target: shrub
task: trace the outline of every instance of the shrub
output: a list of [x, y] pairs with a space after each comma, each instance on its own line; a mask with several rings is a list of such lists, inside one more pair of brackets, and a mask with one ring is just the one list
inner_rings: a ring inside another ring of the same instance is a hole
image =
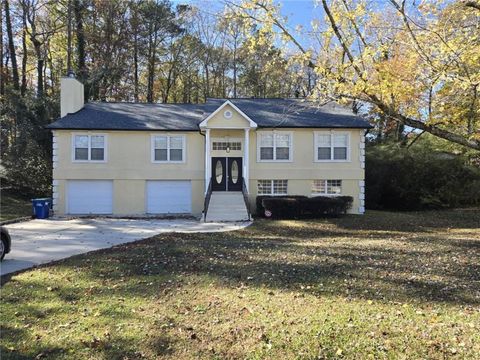
[[426, 148], [412, 148], [408, 150], [397, 146], [375, 146], [367, 149], [366, 160], [366, 208], [371, 209], [410, 210], [434, 209], [476, 205], [480, 205], [480, 168], [468, 164], [463, 157]]
[[319, 196], [315, 197], [309, 198], [302, 200], [300, 208], [304, 217], [307, 216], [319, 217], [320, 216], [336, 216], [347, 213], [345, 212], [352, 207], [353, 199], [351, 196], [340, 196], [332, 197]]
[[259, 214], [265, 214], [265, 210], [269, 212], [272, 218], [280, 218], [287, 219], [332, 216], [337, 216], [341, 214], [345, 214], [352, 204], [353, 198], [349, 196], [329, 197], [319, 196], [310, 198], [303, 196], [288, 196], [286, 197], [263, 197], [259, 200], [257, 197], [257, 204], [261, 201], [263, 211]]
[[17, 155], [9, 154], [3, 157], [3, 162], [4, 168], [0, 171], [0, 175], [3, 183], [2, 187], [6, 187], [17, 190], [17, 192], [25, 195], [29, 194], [35, 197], [50, 196], [51, 192], [52, 174], [52, 166], [51, 159], [42, 152], [42, 148], [33, 142], [30, 141], [24, 152]]
[[306, 198], [306, 196], [296, 195], [290, 195], [276, 196], [264, 195], [260, 195], [256, 197], [256, 212], [257, 216], [264, 216], [265, 210], [263, 203], [262, 203], [264, 199], [284, 199], [282, 198], [295, 199]]

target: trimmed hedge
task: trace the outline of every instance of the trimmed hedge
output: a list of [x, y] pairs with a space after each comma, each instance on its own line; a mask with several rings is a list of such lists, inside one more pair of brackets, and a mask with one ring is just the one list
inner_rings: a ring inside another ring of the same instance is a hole
[[330, 216], [338, 216], [346, 213], [348, 209], [352, 206], [353, 198], [349, 196], [328, 197], [322, 196], [313, 197], [299, 196], [284, 196], [280, 197], [268, 196], [260, 196], [256, 198], [257, 208], [257, 215], [280, 219], [312, 218]]
[[256, 212], [257, 216], [264, 216], [265, 209], [262, 203], [264, 199], [282, 199], [286, 198], [291, 199], [304, 199], [308, 198], [306, 196], [296, 195], [290, 195], [274, 196], [264, 195], [260, 195], [256, 197]]

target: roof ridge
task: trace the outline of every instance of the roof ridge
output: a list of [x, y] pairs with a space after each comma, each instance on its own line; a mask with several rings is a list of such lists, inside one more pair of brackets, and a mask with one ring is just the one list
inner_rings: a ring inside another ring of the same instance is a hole
[[143, 102], [137, 101], [139, 102], [133, 101], [90, 101], [85, 104], [116, 104], [143, 105], [206, 105], [206, 103], [205, 102], [201, 103], [153, 103]]
[[207, 97], [207, 101], [210, 100], [223, 100], [227, 101], [228, 100], [232, 101], [237, 100], [308, 100], [307, 98], [303, 97], [304, 98], [284, 97], [268, 97], [264, 98], [254, 97], [235, 97], [237, 98], [228, 97], [224, 98], [220, 97]]

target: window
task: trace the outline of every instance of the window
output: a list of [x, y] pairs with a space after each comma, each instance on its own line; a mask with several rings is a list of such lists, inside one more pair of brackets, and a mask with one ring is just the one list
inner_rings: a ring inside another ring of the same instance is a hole
[[81, 135], [74, 135], [74, 139], [73, 141], [74, 145], [73, 158], [74, 161], [105, 161], [105, 153], [106, 135], [91, 135], [83, 134]]
[[155, 162], [184, 162], [185, 137], [183, 135], [177, 136], [152, 136], [152, 150], [153, 148], [152, 161]]
[[94, 135], [93, 134], [90, 138], [91, 142], [91, 146], [90, 150], [91, 154], [91, 160], [98, 161], [103, 161], [104, 159], [104, 136]]
[[314, 194], [333, 195], [337, 195], [341, 194], [342, 181], [340, 180], [314, 180], [313, 182], [312, 193]]
[[285, 195], [287, 194], [287, 190], [288, 180], [258, 180], [258, 185], [257, 191], [258, 195]]
[[233, 151], [240, 151], [241, 149], [241, 142], [226, 142], [214, 141], [212, 144], [212, 149], [215, 150], [227, 150], [227, 146], [228, 147]]
[[292, 137], [291, 133], [281, 132], [272, 132], [268, 133], [259, 133], [258, 138], [258, 161], [291, 161], [291, 155], [292, 143], [291, 139]]
[[349, 158], [349, 133], [327, 132], [319, 132], [315, 134], [315, 143], [316, 161], [347, 161]]

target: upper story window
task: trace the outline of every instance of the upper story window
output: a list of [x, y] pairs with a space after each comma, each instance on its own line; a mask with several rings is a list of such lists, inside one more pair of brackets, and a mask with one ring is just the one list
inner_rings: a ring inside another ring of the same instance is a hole
[[257, 155], [258, 161], [292, 161], [292, 134], [289, 132], [278, 132], [259, 132], [257, 140]]
[[181, 135], [157, 135], [152, 137], [152, 162], [170, 162], [177, 163], [185, 161], [185, 136]]
[[73, 161], [97, 161], [102, 162], [106, 160], [106, 135], [94, 134], [75, 134], [73, 138]]
[[350, 157], [349, 151], [350, 149], [350, 140], [349, 133], [331, 131], [333, 132], [315, 132], [315, 157], [316, 161], [348, 161]]

